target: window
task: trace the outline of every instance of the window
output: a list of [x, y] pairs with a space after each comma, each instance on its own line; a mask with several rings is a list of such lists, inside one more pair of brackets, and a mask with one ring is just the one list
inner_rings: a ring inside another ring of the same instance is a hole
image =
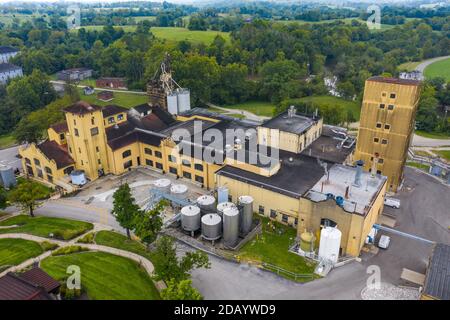
[[153, 161], [148, 159], [146, 159], [146, 165], [151, 166], [153, 166]]
[[374, 138], [374, 143], [378, 143], [379, 142], [379, 138], [374, 137], [376, 138]]
[[98, 132], [98, 127], [95, 127], [90, 129], [91, 135], [92, 136], [98, 135], [99, 131]]
[[81, 164], [83, 167], [84, 163], [83, 160], [81, 160]]
[[271, 209], [270, 212], [270, 217], [274, 219], [275, 218], [277, 217], [277, 213], [276, 210]]
[[52, 174], [52, 170], [48, 167], [45, 167], [45, 171], [46, 173], [51, 175]]
[[48, 174], [47, 175], [47, 180], [51, 183], [53, 183], [53, 176]]
[[177, 160], [175, 156], [171, 155], [169, 155], [168, 158], [169, 161], [172, 162], [176, 163], [176, 159]]
[[204, 178], [201, 176], [195, 175], [195, 181], [200, 183], [203, 184], [204, 182]]
[[379, 105], [380, 109], [384, 109], [385, 108], [385, 104], [381, 104]]
[[119, 114], [117, 117], [118, 122], [119, 121], [123, 120], [124, 117], [123, 114]]
[[390, 96], [391, 99], [395, 99], [396, 98], [396, 94], [395, 93], [391, 93]]
[[122, 155], [123, 158], [127, 158], [127, 157], [131, 156], [131, 150], [127, 150], [123, 152]]
[[159, 158], [162, 158], [162, 153], [159, 151], [155, 151], [155, 156]]
[[81, 152], [81, 148], [79, 146], [78, 150], [80, 154]]
[[75, 126], [76, 124], [76, 119], [73, 120], [74, 124]]
[[60, 140], [64, 140], [65, 139], [65, 135], [66, 134], [62, 133], [58, 136], [60, 136]]
[[34, 160], [34, 164], [38, 166], [40, 166], [40, 161], [39, 160], [35, 158]]
[[295, 218], [294, 223], [294, 225], [298, 225], [298, 218]]
[[321, 220], [320, 225], [324, 227], [336, 227], [337, 223], [332, 220], [324, 218], [322, 219]]
[[94, 125], [95, 125], [95, 119], [93, 116], [91, 119], [91, 124]]
[[150, 155], [152, 155], [152, 150], [148, 148], [145, 148], [144, 150], [145, 154]]
[[31, 161], [27, 158], [25, 158], [25, 163], [27, 164], [31, 164]]
[[182, 161], [182, 165], [187, 167], [191, 167], [191, 165], [190, 161], [183, 159]]
[[265, 210], [264, 206], [259, 205], [258, 212], [260, 215], [264, 215], [265, 211]]
[[388, 105], [388, 110], [393, 110], [394, 109], [394, 105]]
[[178, 168], [170, 167], [169, 168], [169, 172], [173, 174], [177, 174], [176, 175], [178, 174], [177, 169]]
[[98, 164], [101, 165], [101, 159], [98, 159]]
[[163, 170], [163, 165], [161, 163], [157, 162], [156, 163], [156, 168], [162, 170]]
[[379, 174], [381, 174], [381, 170], [377, 170], [377, 174], [381, 175]]
[[189, 179], [191, 179], [192, 176], [191, 173], [187, 172], [183, 172], [183, 177]]
[[385, 124], [384, 128], [387, 130], [390, 130], [390, 125], [389, 124]]
[[98, 146], [96, 146], [96, 152], [99, 152], [100, 151]]
[[377, 123], [376, 126], [377, 128], [381, 128], [382, 126], [382, 124], [381, 123]]
[[72, 150], [70, 146], [69, 149], [69, 153], [72, 153]]
[[228, 198], [228, 202], [232, 202], [233, 200], [232, 199], [232, 195], [229, 195]]
[[115, 121], [114, 117], [109, 117], [108, 120], [109, 125], [110, 124], [115, 123]]
[[379, 157], [378, 162], [379, 164], [383, 164], [384, 163], [384, 159], [380, 158]]
[[284, 214], [282, 216], [282, 221], [283, 223], [287, 223], [288, 221], [288, 216]]
[[386, 97], [387, 93], [386, 92], [382, 92], [382, 97]]
[[124, 169], [127, 169], [131, 167], [132, 165], [132, 160], [130, 160], [124, 163]]
[[43, 179], [43, 171], [39, 168], [37, 168], [37, 175], [38, 177]]
[[195, 164], [194, 166], [196, 170], [201, 171], [203, 171], [203, 165], [201, 164]]
[[75, 136], [79, 136], [79, 133], [77, 128], [75, 128], [74, 131]]
[[388, 141], [387, 139], [382, 139], [382, 142], [381, 143], [385, 145], [389, 142]]

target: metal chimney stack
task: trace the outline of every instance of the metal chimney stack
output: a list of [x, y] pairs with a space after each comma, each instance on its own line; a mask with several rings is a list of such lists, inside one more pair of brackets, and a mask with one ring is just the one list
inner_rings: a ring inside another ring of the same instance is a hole
[[357, 187], [361, 187], [361, 177], [363, 169], [364, 162], [362, 160], [358, 160], [356, 163], [356, 170], [355, 179], [353, 185]]

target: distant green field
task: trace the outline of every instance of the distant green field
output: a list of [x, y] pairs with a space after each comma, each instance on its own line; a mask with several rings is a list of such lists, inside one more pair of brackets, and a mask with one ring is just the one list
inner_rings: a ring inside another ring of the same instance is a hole
[[450, 138], [447, 134], [438, 132], [428, 132], [417, 130], [416, 129], [415, 134], [416, 134], [423, 137], [427, 138], [436, 139], [448, 139]]
[[[76, 29], [72, 29], [71, 32], [76, 32], [80, 29], [83, 28], [87, 31], [99, 31], [103, 30], [104, 26], [102, 25], [91, 25], [87, 26], [81, 26], [81, 27]], [[125, 32], [132, 32], [136, 30], [137, 26], [133, 25], [126, 25], [122, 26], [114, 26], [116, 29], [120, 28], [124, 29]]]
[[247, 102], [237, 104], [223, 106], [224, 108], [233, 109], [239, 109], [248, 111], [255, 114], [259, 116], [263, 116], [272, 117], [274, 114], [275, 110], [275, 106], [274, 104], [270, 102], [254, 101], [251, 101]]
[[165, 39], [169, 41], [174, 41], [176, 42], [185, 40], [194, 43], [203, 43], [208, 44], [212, 43], [214, 39], [217, 35], [221, 35], [226, 41], [230, 41], [230, 36], [228, 32], [210, 31], [192, 31], [186, 28], [170, 27], [152, 27], [151, 32], [158, 38]]
[[12, 24], [12, 23], [16, 17], [19, 21], [19, 23], [21, 23], [26, 21], [30, 21], [34, 18], [36, 18], [41, 16], [43, 15], [37, 14], [22, 14], [17, 13], [13, 14], [0, 14], [0, 22], [5, 24], [8, 25]]
[[16, 143], [14, 137], [10, 134], [6, 134], [8, 135], [1, 135], [0, 138], [0, 149], [7, 148], [12, 146]]
[[[287, 24], [295, 23], [302, 24], [322, 24], [333, 23], [338, 21], [342, 21], [346, 24], [350, 24], [353, 20], [355, 20], [361, 23], [366, 23], [366, 21], [358, 18], [346, 18], [342, 19], [336, 19], [326, 20], [316, 21], [296, 20], [276, 20], [276, 22]], [[381, 31], [395, 27], [395, 25], [390, 25], [381, 23]], [[375, 30], [373, 31], [377, 31], [379, 30]]]
[[447, 59], [439, 61], [433, 63], [427, 67], [426, 68], [424, 72], [426, 78], [430, 78], [441, 77], [445, 79], [447, 80], [445, 81], [450, 81], [450, 58]]
[[302, 102], [309, 102], [314, 104], [323, 105], [323, 104], [330, 105], [337, 105], [342, 107], [351, 111], [355, 119], [358, 120], [360, 117], [360, 107], [358, 103], [354, 101], [351, 101], [336, 97], [332, 96], [328, 96], [324, 95], [325, 96], [311, 96], [298, 99]]
[[420, 61], [416, 61], [414, 62], [408, 62], [401, 64], [397, 67], [398, 70], [411, 72], [411, 71], [415, 70], [417, 66], [421, 63]]
[[136, 22], [137, 23], [141, 21], [147, 20], [150, 21], [154, 21], [156, 20], [156, 16], [135, 16], [137, 17], [133, 17]]
[[84, 95], [82, 88], [78, 88], [81, 100], [86, 101], [90, 103], [95, 104], [102, 106], [114, 104], [124, 107], [129, 108], [148, 102], [148, 96], [144, 95], [140, 95], [132, 93], [126, 92], [114, 92], [114, 99], [108, 102], [104, 102], [97, 99], [97, 95], [98, 91], [97, 91], [92, 95]]

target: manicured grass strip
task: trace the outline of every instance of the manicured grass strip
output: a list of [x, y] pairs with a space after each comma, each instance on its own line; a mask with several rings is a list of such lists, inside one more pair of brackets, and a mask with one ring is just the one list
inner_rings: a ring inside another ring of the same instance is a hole
[[417, 61], [413, 62], [408, 62], [401, 64], [396, 68], [401, 71], [403, 71], [404, 70], [410, 72], [416, 69], [417, 67], [421, 62], [422, 61]]
[[429, 79], [437, 77], [441, 77], [445, 79], [446, 81], [450, 81], [450, 58], [447, 59], [438, 61], [433, 63], [425, 68], [424, 72], [425, 78]]
[[426, 164], [419, 163], [417, 162], [409, 161], [405, 163], [407, 164], [405, 165], [409, 166], [414, 167], [421, 170], [428, 172], [429, 172], [429, 170], [430, 166]]
[[259, 116], [263, 116], [272, 117], [274, 114], [275, 110], [275, 106], [274, 104], [270, 102], [254, 101], [250, 101], [248, 102], [240, 103], [232, 105], [229, 105], [223, 106], [224, 108], [245, 110], [255, 114]]
[[[261, 235], [244, 245], [241, 249], [238, 254], [241, 258], [256, 261], [272, 264], [294, 273], [301, 274], [312, 274], [315, 268], [315, 264], [295, 254], [288, 251], [289, 245], [292, 243], [296, 236], [296, 230], [292, 228], [283, 225], [279, 223], [275, 222], [276, 229], [274, 232], [267, 224], [269, 220], [267, 218], [263, 218], [263, 231]], [[302, 281], [305, 279], [301, 279], [298, 281]]]
[[108, 102], [100, 101], [102, 100], [97, 99], [97, 93], [101, 91], [95, 91], [95, 93], [91, 95], [84, 95], [82, 88], [77, 88], [79, 92], [80, 98], [83, 102], [84, 101], [102, 106], [114, 104], [124, 107], [129, 108], [148, 102], [148, 96], [143, 94], [138, 94], [126, 92], [113, 92], [114, 96], [114, 99]]
[[433, 150], [433, 152], [443, 158], [448, 161], [450, 161], [450, 150]]
[[90, 299], [97, 300], [154, 300], [159, 299], [159, 295], [152, 281], [144, 269], [135, 262], [129, 259], [107, 253], [99, 252], [85, 252], [61, 256], [52, 256], [46, 259], [41, 262], [41, 267], [53, 277], [60, 281], [67, 277], [66, 271], [68, 266], [72, 265], [76, 265], [80, 267], [81, 275], [81, 285], [86, 291]]
[[16, 143], [15, 139], [14, 138], [11, 134], [7, 134], [9, 135], [1, 135], [0, 138], [0, 149], [3, 149], [8, 148], [15, 145]]
[[40, 244], [36, 242], [22, 239], [0, 239], [0, 268], [3, 266], [7, 266], [18, 265], [23, 262], [31, 258], [38, 256], [44, 252]]
[[427, 132], [419, 130], [416, 130], [414, 133], [418, 135], [426, 138], [435, 139], [450, 139], [450, 136], [444, 133], [436, 132]]
[[7, 228], [5, 229], [0, 229], [0, 233], [24, 233], [44, 237], [49, 237], [49, 234], [53, 234], [55, 238], [66, 240], [68, 240], [84, 233], [93, 228], [91, 223], [60, 218], [40, 217], [32, 217], [25, 215], [19, 215], [0, 222], [0, 226], [9, 226], [18, 225], [18, 227]]

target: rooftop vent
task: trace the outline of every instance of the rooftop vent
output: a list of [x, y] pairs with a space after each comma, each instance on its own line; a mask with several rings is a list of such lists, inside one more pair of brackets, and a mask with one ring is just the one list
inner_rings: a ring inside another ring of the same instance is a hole
[[355, 179], [353, 185], [357, 187], [361, 187], [361, 177], [363, 169], [364, 162], [362, 160], [358, 160], [356, 163], [356, 170]]

